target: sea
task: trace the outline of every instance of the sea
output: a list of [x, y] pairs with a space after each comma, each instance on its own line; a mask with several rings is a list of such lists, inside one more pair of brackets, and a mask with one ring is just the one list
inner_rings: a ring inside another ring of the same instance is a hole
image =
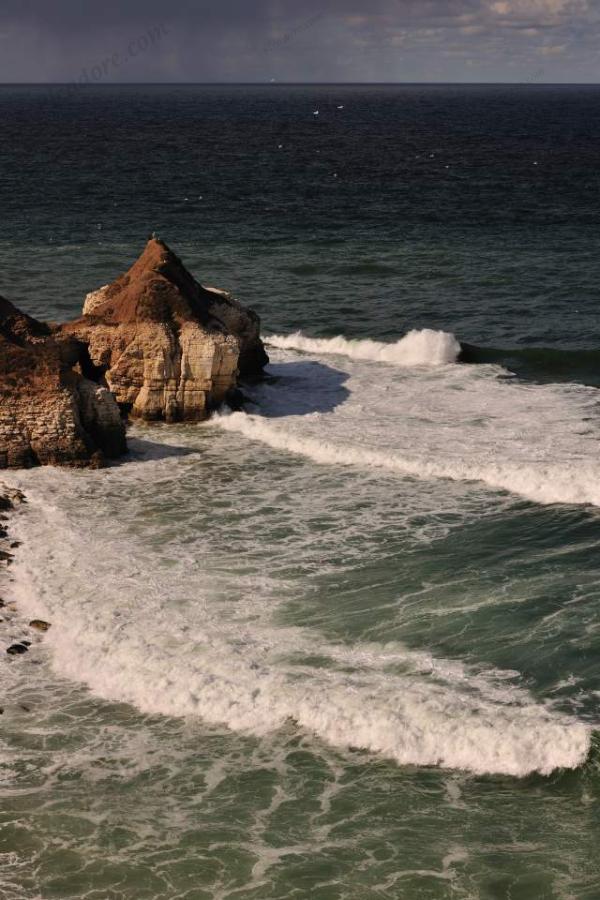
[[[600, 251], [600, 87], [568, 85], [264, 85], [0, 86], [0, 293], [44, 321], [63, 321], [79, 314], [85, 295], [126, 271], [154, 232], [170, 245], [201, 283], [225, 288], [260, 314], [271, 361], [264, 384], [246, 386], [246, 412], [221, 411], [203, 425], [132, 425], [126, 459], [99, 472], [42, 468], [2, 473], [2, 481], [26, 491], [27, 501], [11, 520], [11, 537], [22, 542], [1, 587], [3, 642], [26, 637], [33, 642], [27, 655], [0, 657], [0, 897], [7, 900], [594, 900], [600, 899]], [[34, 616], [52, 623], [44, 636], [27, 626]]]

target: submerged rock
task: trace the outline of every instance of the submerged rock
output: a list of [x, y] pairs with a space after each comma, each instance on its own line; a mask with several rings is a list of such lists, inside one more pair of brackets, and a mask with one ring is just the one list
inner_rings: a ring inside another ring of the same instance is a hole
[[26, 653], [30, 647], [24, 643], [15, 643], [7, 648], [6, 652], [10, 655], [20, 655]]
[[[88, 465], [94, 460], [118, 456], [126, 450], [124, 426], [116, 403], [107, 388], [87, 380], [80, 372], [86, 348], [75, 340], [54, 335], [48, 326], [22, 313], [7, 300], [0, 298], [0, 467], [28, 467], [39, 464]], [[19, 499], [18, 492], [4, 495], [0, 508], [9, 510]]]
[[4, 511], [13, 510], [17, 505], [26, 502], [25, 495], [18, 489], [9, 488], [0, 482], [0, 510]]
[[29, 622], [29, 627], [37, 631], [42, 632], [47, 632], [51, 626], [51, 624], [43, 620], [38, 619], [34, 619]]
[[202, 420], [236, 385], [238, 376], [250, 379], [259, 378], [268, 359], [259, 336], [260, 321], [255, 313], [245, 308], [225, 292], [202, 287], [186, 269], [177, 256], [160, 240], [151, 238], [141, 256], [127, 272], [113, 283], [87, 295], [82, 317], [59, 328], [61, 335], [76, 338], [87, 346], [88, 358], [84, 374], [97, 381], [104, 380], [124, 412], [135, 418], [170, 422]]

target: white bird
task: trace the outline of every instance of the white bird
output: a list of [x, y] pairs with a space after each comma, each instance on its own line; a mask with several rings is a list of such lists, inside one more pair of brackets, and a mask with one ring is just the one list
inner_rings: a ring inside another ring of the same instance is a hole
[[313, 113], [313, 115], [318, 116], [319, 114], [319, 110], [315, 110]]
[[344, 106], [342, 105], [338, 105], [337, 108], [339, 110], [344, 109]]

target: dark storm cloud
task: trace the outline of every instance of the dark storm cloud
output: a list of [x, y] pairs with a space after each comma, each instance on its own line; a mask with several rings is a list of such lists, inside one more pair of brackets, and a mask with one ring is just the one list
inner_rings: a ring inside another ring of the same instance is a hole
[[24, 20], [68, 31], [86, 30], [91, 27], [116, 25], [125, 27], [139, 24], [150, 20], [168, 18], [179, 21], [196, 24], [204, 22], [211, 24], [217, 23], [243, 27], [273, 5], [267, 2], [252, 4], [244, 3], [239, 0], [223, 0], [217, 3], [206, 0], [178, 0], [170, 4], [157, 0], [146, 0], [142, 2], [115, 0], [104, 0], [98, 3], [82, 3], [75, 0], [27, 0], [23, 4], [13, 0], [4, 0], [0, 17]]
[[[84, 69], [116, 56], [129, 62], [104, 73], [106, 80], [529, 80], [543, 65], [546, 80], [598, 80], [599, 0], [369, 0], [255, 0], [174, 0], [169, 5], [162, 0], [104, 0], [100, 4], [70, 0], [2, 0], [0, 11], [0, 80], [73, 80]], [[143, 53], [128, 58], [126, 47], [159, 26], [164, 29], [164, 39], [155, 42]]]

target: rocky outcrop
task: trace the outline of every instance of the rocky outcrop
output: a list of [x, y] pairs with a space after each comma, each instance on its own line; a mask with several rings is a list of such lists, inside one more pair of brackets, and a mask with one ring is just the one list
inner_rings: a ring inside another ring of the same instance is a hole
[[177, 256], [160, 240], [152, 237], [141, 256], [128, 271], [114, 282], [86, 296], [82, 317], [60, 328], [60, 336], [75, 337], [87, 346], [88, 360], [84, 374], [97, 381], [104, 381], [123, 410], [136, 419], [173, 421], [200, 421], [235, 388], [238, 378], [257, 379], [268, 360], [259, 336], [260, 321], [255, 313], [245, 308], [225, 292], [202, 287], [186, 269]]
[[[17, 603], [13, 600], [8, 602], [0, 595], [0, 646], [4, 646], [8, 656], [21, 656], [29, 651], [33, 644], [42, 641], [42, 635], [52, 626], [41, 619], [31, 619], [28, 628], [18, 614]], [[4, 594], [4, 588], [12, 581], [6, 571], [14, 559], [13, 550], [19, 546], [19, 541], [11, 541], [8, 530], [9, 513], [15, 511], [21, 504], [26, 502], [24, 493], [0, 483], [0, 593]], [[4, 707], [0, 706], [0, 715], [4, 714]]]
[[81, 318], [52, 328], [20, 312], [8, 301], [0, 298], [0, 467], [28, 467], [35, 464], [101, 465], [105, 458], [119, 457], [126, 449], [123, 414], [148, 420], [199, 421], [225, 399], [238, 406], [243, 402], [243, 395], [236, 387], [238, 379], [257, 380], [268, 360], [259, 336], [259, 317], [224, 291], [202, 287], [164, 243], [153, 237], [131, 269], [113, 283], [87, 295]]
[[75, 340], [53, 335], [48, 326], [22, 313], [6, 300], [0, 297], [0, 467], [27, 467], [38, 464], [87, 465], [101, 465], [106, 457], [117, 457], [126, 450], [124, 425], [117, 405], [106, 387], [88, 380], [82, 374], [83, 368], [88, 365], [86, 347]]
[[[20, 505], [25, 502], [25, 495], [19, 490], [10, 488], [0, 482], [0, 576], [3, 568], [7, 568], [12, 562], [14, 555], [12, 551], [19, 543], [10, 540], [6, 523], [8, 519], [8, 513], [12, 512]], [[5, 605], [4, 600], [0, 596], [0, 609]]]

